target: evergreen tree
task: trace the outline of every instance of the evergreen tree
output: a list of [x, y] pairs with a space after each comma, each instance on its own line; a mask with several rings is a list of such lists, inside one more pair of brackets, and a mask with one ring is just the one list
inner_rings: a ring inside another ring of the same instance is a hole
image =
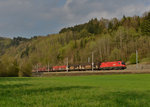
[[150, 11], [147, 16], [145, 16], [143, 23], [141, 25], [141, 31], [143, 35], [147, 35], [150, 36]]

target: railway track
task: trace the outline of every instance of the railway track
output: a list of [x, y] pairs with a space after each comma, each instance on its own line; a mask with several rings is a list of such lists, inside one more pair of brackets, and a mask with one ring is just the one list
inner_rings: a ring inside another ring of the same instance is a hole
[[37, 73], [33, 73], [33, 75], [31, 76], [38, 77], [44, 77], [59, 76], [78, 76], [93, 75], [106, 75], [121, 74], [150, 74], [150, 69], [145, 69], [143, 70], [116, 70], [106, 71], [108, 70], [101, 71], [103, 70], [97, 71], [77, 71], [63, 72], [47, 72], [39, 73], [41, 72]]

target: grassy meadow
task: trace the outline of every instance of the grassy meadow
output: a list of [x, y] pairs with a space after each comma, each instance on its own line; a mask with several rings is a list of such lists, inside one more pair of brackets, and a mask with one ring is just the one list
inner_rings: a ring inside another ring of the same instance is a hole
[[149, 107], [150, 105], [150, 74], [135, 74], [131, 75], [112, 75], [94, 76], [90, 76], [58, 77], [53, 77], [45, 78], [47, 77], [39, 78], [41, 77], [21, 78], [0, 78], [0, 107], [69, 107], [67, 106], [76, 107], [83, 107], [88, 106], [93, 107], [95, 106], [100, 107], [98, 106], [105, 107]]

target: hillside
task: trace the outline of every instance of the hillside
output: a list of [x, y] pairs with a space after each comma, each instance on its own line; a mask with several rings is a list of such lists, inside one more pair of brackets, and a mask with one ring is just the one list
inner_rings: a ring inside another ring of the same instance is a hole
[[89, 61], [91, 62], [91, 53], [94, 52], [94, 62], [111, 61], [118, 60], [122, 60], [126, 62], [135, 63], [135, 53], [137, 49], [139, 56], [139, 61], [142, 62], [150, 63], [150, 12], [141, 17], [137, 16], [131, 17], [125, 17], [125, 16], [121, 19], [114, 18], [110, 20], [106, 19], [92, 19], [88, 22], [84, 24], [73, 26], [75, 27], [64, 28], [57, 34], [50, 35], [44, 36], [40, 36], [34, 37], [30, 39], [22, 38], [20, 37], [12, 39], [0, 38], [0, 65], [2, 69], [0, 71], [0, 75], [5, 75], [13, 72], [13, 70], [21, 75], [29, 76], [31, 70], [34, 66], [38, 64], [43, 65], [47, 65], [48, 63], [52, 66], [53, 65], [59, 65], [66, 64], [66, 59], [68, 56], [69, 64], [86, 63]]
[[10, 47], [11, 43], [11, 39], [7, 38], [0, 37], [0, 56], [4, 54], [5, 50], [6, 49]]

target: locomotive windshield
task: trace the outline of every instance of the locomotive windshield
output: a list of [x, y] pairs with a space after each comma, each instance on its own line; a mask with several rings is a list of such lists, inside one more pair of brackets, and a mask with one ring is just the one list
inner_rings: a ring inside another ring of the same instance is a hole
[[122, 62], [123, 65], [125, 65], [125, 62]]

